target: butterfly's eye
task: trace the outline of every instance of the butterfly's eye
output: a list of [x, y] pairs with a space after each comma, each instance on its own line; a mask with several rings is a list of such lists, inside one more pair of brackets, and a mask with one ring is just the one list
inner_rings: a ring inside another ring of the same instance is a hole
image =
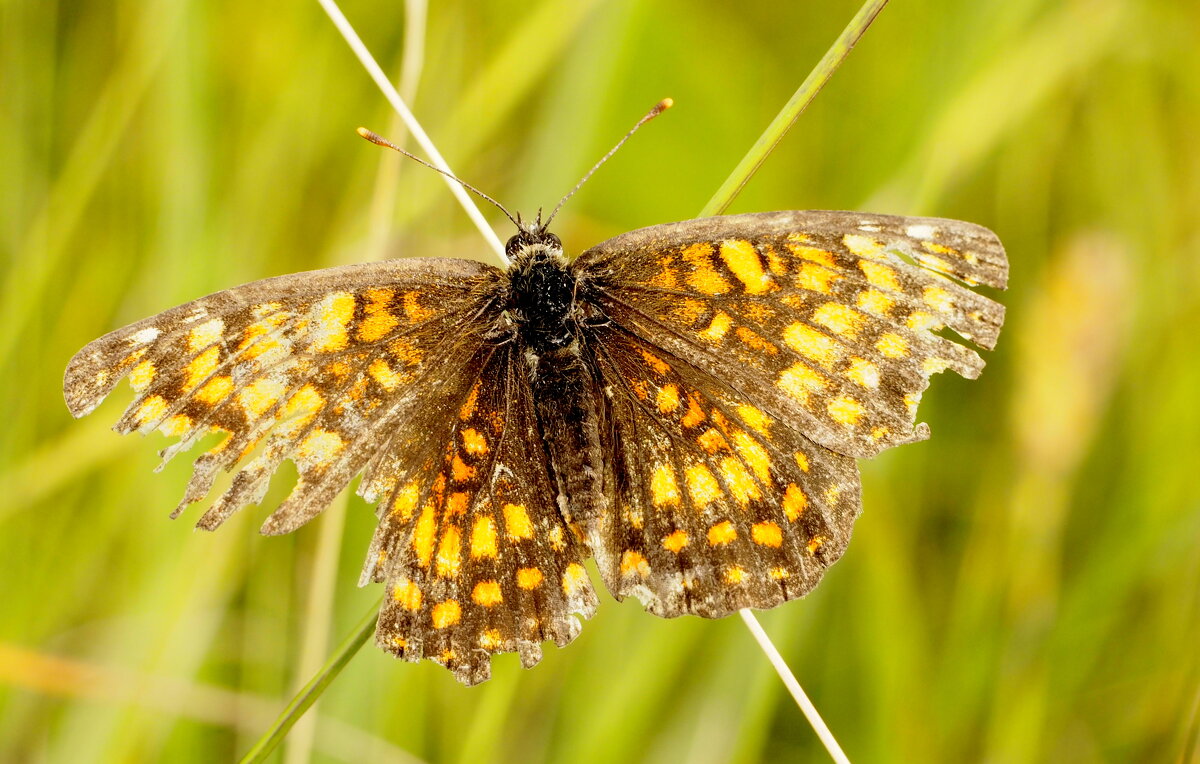
[[524, 233], [519, 233], [509, 238], [506, 243], [505, 248], [506, 253], [511, 259], [528, 242]]
[[555, 235], [549, 232], [542, 234], [542, 239], [545, 244], [550, 247], [562, 251], [562, 241]]

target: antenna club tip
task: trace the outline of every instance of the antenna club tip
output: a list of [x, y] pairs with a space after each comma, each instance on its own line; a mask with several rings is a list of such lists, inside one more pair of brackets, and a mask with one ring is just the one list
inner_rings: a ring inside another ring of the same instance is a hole
[[361, 137], [373, 143], [379, 143], [380, 136], [368, 129], [360, 126], [356, 130], [357, 134]]
[[660, 112], [670, 108], [675, 104], [673, 98], [668, 97], [663, 99], [658, 103], [657, 108]]

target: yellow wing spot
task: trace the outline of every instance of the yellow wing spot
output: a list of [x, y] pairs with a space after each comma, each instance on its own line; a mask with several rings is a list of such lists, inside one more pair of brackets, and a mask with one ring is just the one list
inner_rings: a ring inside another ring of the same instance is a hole
[[565, 594], [571, 596], [581, 589], [587, 579], [587, 575], [583, 566], [577, 563], [571, 563], [567, 567], [562, 577], [562, 587]]
[[128, 338], [129, 345], [133, 346], [144, 345], [156, 339], [161, 333], [160, 329], [153, 327], [146, 327], [136, 332]]
[[186, 379], [183, 383], [183, 390], [192, 390], [216, 371], [219, 363], [220, 349], [216, 346], [212, 346], [196, 357], [185, 368]]
[[778, 548], [782, 546], [782, 530], [778, 524], [771, 522], [761, 522], [752, 526], [751, 532], [752, 540], [758, 545]]
[[803, 451], [799, 451], [794, 454], [794, 458], [798, 468], [807, 473], [810, 467], [807, 455]]
[[302, 460], [323, 463], [331, 462], [344, 448], [345, 442], [338, 433], [318, 428], [308, 434], [298, 447], [297, 454]]
[[905, 338], [893, 332], [887, 332], [880, 335], [875, 344], [875, 348], [885, 357], [894, 359], [906, 357], [909, 353], [908, 343]]
[[682, 549], [688, 545], [689, 541], [687, 533], [682, 530], [677, 530], [663, 538], [662, 545], [667, 550], [678, 554]]
[[451, 469], [452, 478], [456, 482], [464, 482], [474, 477], [476, 473], [475, 468], [466, 464], [457, 454], [452, 458]]
[[745, 292], [749, 294], [762, 294], [776, 288], [770, 276], [764, 272], [760, 258], [752, 243], [744, 240], [729, 240], [720, 243], [720, 256], [734, 276], [743, 283]]
[[785, 567], [774, 567], [769, 570], [769, 576], [774, 580], [785, 580], [790, 577], [790, 573]]
[[387, 362], [380, 358], [376, 358], [369, 366], [369, 373], [374, 380], [387, 391], [391, 392], [401, 385], [405, 381], [405, 375], [400, 374], [393, 370]]
[[414, 582], [407, 578], [403, 578], [393, 587], [393, 600], [409, 611], [418, 611], [421, 607], [423, 598], [422, 593], [418, 585]]
[[949, 313], [953, 311], [954, 307], [952, 297], [948, 291], [938, 286], [929, 286], [924, 289], [922, 299], [925, 304], [936, 311], [943, 313]]
[[511, 539], [517, 540], [534, 538], [534, 527], [524, 505], [508, 503], [503, 506], [507, 535]]
[[750, 500], [761, 498], [761, 492], [757, 484], [739, 459], [735, 457], [726, 457], [721, 464], [722, 473], [729, 488], [735, 499], [743, 504], [748, 504]]
[[192, 424], [192, 418], [184, 414], [177, 414], [166, 420], [160, 428], [161, 433], [170, 437], [181, 436], [190, 431]]
[[407, 641], [404, 637], [395, 636], [397, 637], [392, 637], [391, 642], [392, 645], [402, 651], [406, 649], [407, 645]]
[[873, 429], [870, 435], [871, 439], [876, 442], [886, 437], [889, 433], [889, 428], [885, 426], [880, 426]]
[[867, 289], [860, 293], [857, 298], [857, 305], [860, 310], [879, 316], [886, 316], [894, 303], [893, 299], [881, 292], [875, 289]]
[[791, 348], [802, 355], [815, 361], [826, 368], [832, 368], [840, 354], [839, 346], [836, 340], [813, 328], [799, 322], [795, 322], [786, 327], [783, 334], [784, 342]]
[[922, 363], [922, 373], [927, 376], [944, 371], [949, 365], [949, 361], [943, 358], [931, 357], [925, 359]]
[[648, 562], [644, 556], [638, 552], [633, 550], [627, 550], [623, 553], [620, 565], [620, 571], [622, 575], [628, 575], [634, 573], [643, 578], [647, 578], [650, 574], [650, 567]]
[[420, 493], [420, 484], [416, 481], [412, 481], [396, 493], [391, 512], [402, 520], [406, 522], [411, 518], [413, 513], [416, 508]]
[[689, 326], [695, 323], [701, 316], [706, 314], [708, 309], [706, 305], [701, 301], [689, 298], [685, 298], [677, 303], [673, 308], [672, 313], [675, 316], [684, 324]]
[[402, 298], [403, 307], [406, 315], [412, 323], [417, 323], [425, 321], [432, 318], [438, 314], [436, 310], [428, 309], [420, 305], [418, 301], [419, 294], [415, 291], [405, 292]]
[[486, 438], [474, 428], [468, 428], [461, 431], [464, 448], [468, 454], [475, 456], [482, 456], [487, 454], [489, 449], [487, 443]]
[[[461, 608], [459, 604], [456, 600], [447, 600], [438, 603], [432, 608], [431, 617], [432, 624], [435, 629], [443, 629], [458, 623], [461, 617]], [[452, 658], [452, 653], [445, 657]]]
[[916, 412], [921, 397], [921, 393], [909, 393], [904, 396], [904, 401], [906, 408], [910, 415]]
[[365, 317], [359, 325], [357, 333], [360, 340], [367, 341], [375, 341], [383, 337], [399, 324], [399, 320], [388, 311], [388, 307], [394, 296], [394, 290], [383, 288], [367, 290], [364, 294], [366, 298], [366, 303], [364, 307]]
[[809, 246], [804, 246], [788, 243], [787, 247], [794, 255], [808, 261], [818, 264], [827, 268], [836, 268], [837, 266], [832, 253], [826, 250], [821, 249]]
[[679, 388], [673, 384], [668, 384], [660, 389], [656, 397], [656, 403], [660, 411], [665, 414], [675, 411], [680, 405]]
[[332, 352], [344, 349], [348, 342], [347, 327], [354, 316], [355, 300], [352, 294], [345, 292], [339, 292], [328, 296], [316, 305], [316, 316], [317, 324], [313, 331], [314, 340], [311, 349], [321, 352]]
[[796, 277], [796, 286], [803, 289], [829, 295], [832, 291], [832, 283], [843, 277], [830, 269], [812, 262], [804, 262], [801, 267]]
[[486, 580], [476, 584], [472, 593], [472, 600], [477, 604], [486, 607], [490, 607], [502, 603], [503, 598], [500, 586], [498, 582], [494, 580]]
[[776, 355], [779, 351], [777, 347], [750, 329], [743, 327], [739, 327], [735, 332], [740, 341], [752, 350], [770, 355]]
[[421, 567], [428, 567], [433, 554], [436, 530], [434, 508], [431, 503], [427, 503], [423, 509], [414, 529], [412, 540], [412, 544], [419, 563]]
[[766, 254], [770, 272], [776, 276], [782, 276], [786, 275], [787, 269], [787, 264], [774, 248], [769, 245], [764, 245], [764, 249]]
[[898, 280], [896, 272], [892, 267], [878, 262], [863, 260], [857, 264], [869, 283], [878, 288], [895, 292], [901, 292], [902, 288]]
[[688, 397], [688, 407], [687, 411], [681, 420], [681, 424], [685, 427], [689, 428], [697, 426], [706, 419], [706, 415], [701, 405], [699, 396], [691, 393]]
[[274, 406], [285, 391], [285, 386], [283, 382], [268, 378], [260, 378], [238, 393], [238, 401], [249, 417], [253, 419], [259, 417]]
[[452, 492], [449, 497], [446, 503], [446, 517], [451, 518], [464, 515], [468, 508], [470, 503], [470, 494], [463, 492]]
[[823, 392], [827, 385], [826, 379], [801, 361], [782, 371], [775, 385], [797, 400], [804, 406], [808, 406], [810, 394]]
[[830, 401], [827, 405], [827, 412], [834, 421], [847, 426], [854, 426], [861, 417], [865, 410], [861, 404], [856, 400], [847, 396], [841, 396]]
[[538, 588], [541, 584], [544, 578], [542, 571], [538, 568], [534, 567], [518, 568], [517, 575], [517, 583], [518, 587], [524, 590], [532, 590]]
[[710, 428], [697, 438], [698, 443], [708, 454], [714, 454], [721, 450], [728, 450], [729, 446], [723, 435], [716, 428]]
[[225, 329], [224, 322], [218, 318], [214, 318], [191, 329], [188, 336], [188, 352], [193, 353], [198, 353], [219, 341]]
[[144, 360], [133, 368], [128, 377], [130, 385], [134, 391], [140, 392], [146, 389], [154, 379], [156, 371], [154, 364], [148, 360]]
[[924, 311], [913, 311], [909, 316], [906, 322], [907, 326], [911, 329], [918, 330], [935, 330], [939, 329], [943, 326], [942, 322], [932, 315]]
[[724, 573], [723, 578], [726, 584], [734, 585], [742, 583], [746, 577], [746, 571], [740, 566], [733, 565], [728, 567]]
[[864, 388], [875, 389], [879, 386], [880, 377], [878, 368], [874, 363], [859, 357], [852, 357], [844, 375]]
[[884, 244], [870, 237], [864, 236], [860, 234], [846, 234], [843, 238], [843, 243], [850, 252], [857, 256], [870, 258], [878, 256], [884, 250]]
[[744, 432], [736, 432], [733, 436], [734, 444], [738, 452], [746, 463], [750, 466], [755, 475], [765, 484], [770, 478], [770, 459], [766, 450], [752, 436]]
[[497, 542], [497, 536], [494, 519], [491, 515], [484, 515], [477, 518], [474, 522], [472, 529], [470, 552], [472, 558], [496, 558], [498, 553]]
[[495, 629], [488, 629], [481, 633], [478, 642], [481, 649], [488, 650], [494, 650], [499, 648], [503, 645], [503, 640], [499, 631]]
[[737, 532], [733, 525], [730, 521], [724, 521], [710, 527], [707, 533], [707, 540], [710, 547], [716, 547], [726, 545], [734, 541], [737, 537]]
[[461, 565], [461, 556], [462, 538], [458, 527], [449, 524], [445, 529], [438, 547], [436, 559], [436, 571], [439, 576], [452, 578], [457, 576]]
[[548, 536], [551, 547], [556, 551], [561, 551], [566, 548], [564, 533], [562, 526], [555, 525], [549, 531]]
[[853, 309], [835, 302], [828, 302], [819, 307], [813, 314], [813, 322], [825, 327], [836, 335], [852, 338], [856, 337], [865, 317]]
[[827, 541], [826, 537], [822, 535], [816, 535], [810, 539], [806, 546], [807, 550], [810, 555], [814, 555], [817, 550]]
[[923, 241], [922, 246], [926, 249], [934, 253], [954, 255], [959, 255], [958, 251], [950, 247], [931, 241]]
[[759, 409], [753, 406], [747, 404], [737, 406], [737, 413], [740, 419], [749, 427], [764, 436], [769, 436], [769, 428], [774, 420]]
[[689, 246], [681, 252], [682, 257], [692, 267], [686, 278], [687, 283], [698, 292], [708, 295], [718, 295], [729, 291], [731, 286], [727, 280], [714, 270], [709, 255], [712, 249], [709, 244], [701, 242]]
[[[699, 464], [689, 467], [686, 471], [686, 481], [689, 494], [697, 509], [702, 509], [710, 503], [720, 498], [723, 494], [720, 484], [706, 465]], [[686, 544], [686, 533], [683, 538]]]
[[730, 316], [723, 311], [717, 311], [714, 315], [708, 327], [699, 333], [702, 338], [715, 344], [720, 343], [732, 325], [732, 320]]
[[667, 465], [660, 465], [654, 471], [651, 481], [651, 491], [653, 504], [657, 507], [669, 505], [678, 505], [680, 501], [680, 496], [675, 474], [672, 468]]
[[220, 403], [226, 399], [233, 390], [233, 377], [215, 377], [205, 382], [203, 387], [196, 391], [196, 399], [201, 403], [215, 404]]
[[788, 520], [794, 522], [802, 515], [808, 504], [808, 500], [807, 496], [801, 488], [794, 484], [789, 484], [786, 490], [783, 502], [783, 509]]
[[311, 420], [324, 404], [324, 398], [318, 390], [311, 384], [305, 384], [290, 397], [283, 408], [283, 416], [289, 418], [297, 418], [303, 425]]

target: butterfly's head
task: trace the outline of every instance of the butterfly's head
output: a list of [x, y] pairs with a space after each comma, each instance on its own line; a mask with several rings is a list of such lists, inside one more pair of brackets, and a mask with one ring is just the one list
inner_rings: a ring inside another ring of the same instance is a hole
[[561, 258], [563, 254], [562, 242], [556, 235], [548, 231], [548, 222], [542, 223], [542, 212], [539, 208], [537, 216], [534, 220], [523, 220], [518, 212], [515, 221], [519, 232], [508, 239], [505, 247], [508, 258], [514, 263], [520, 260], [529, 260], [533, 255], [544, 253], [553, 257]]

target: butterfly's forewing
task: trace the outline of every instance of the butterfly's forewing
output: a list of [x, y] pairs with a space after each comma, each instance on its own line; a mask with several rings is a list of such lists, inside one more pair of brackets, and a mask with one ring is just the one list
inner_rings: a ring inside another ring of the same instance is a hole
[[[408, 660], [432, 659], [452, 669], [460, 680], [471, 685], [489, 678], [492, 653], [518, 651], [526, 668], [540, 660], [543, 640], [565, 645], [579, 633], [580, 623], [572, 614], [591, 616], [597, 602], [583, 565], [585, 550], [559, 515], [534, 408], [528, 366], [517, 341], [484, 348], [464, 369], [446, 369], [454, 395], [440, 401], [435, 394], [407, 424], [388, 457], [367, 471], [368, 492], [382, 494], [379, 525], [363, 577], [388, 581], [388, 592], [376, 635], [380, 646]], [[460, 386], [452, 380], [469, 378], [475, 382]]]
[[196, 460], [195, 472], [177, 512], [206, 496], [220, 470], [237, 469], [231, 485], [199, 521], [199, 526], [213, 529], [238, 508], [260, 500], [273, 473], [285, 458], [295, 460], [300, 475], [293, 492], [264, 525], [264, 532], [287, 532], [316, 515], [393, 436], [397, 425], [421, 402], [427, 381], [451, 363], [465, 363], [482, 344], [483, 329], [493, 320], [491, 302], [499, 271], [471, 261], [413, 259], [348, 266], [263, 280], [202, 298], [108, 334], [84, 347], [69, 363], [64, 382], [65, 399], [75, 417], [88, 413], [127, 375], [137, 395], [117, 425], [118, 432], [159, 430], [181, 439], [163, 453], [167, 459], [215, 430], [226, 437]]
[[600, 326], [593, 331], [591, 349], [610, 400], [607, 450], [616, 490], [592, 547], [603, 578], [615, 596], [634, 595], [653, 613], [669, 617], [689, 613], [718, 618], [745, 607], [768, 608], [807, 593], [845, 549], [860, 506], [858, 474], [854, 459], [831, 451], [786, 426], [707, 373], [617, 326]]
[[840, 453], [865, 458], [893, 445], [927, 437], [927, 427], [915, 424], [916, 406], [931, 374], [950, 368], [973, 379], [984, 364], [974, 351], [937, 333], [943, 326], [987, 349], [993, 346], [1003, 319], [1003, 306], [972, 291], [967, 285], [1006, 286], [1007, 261], [996, 235], [977, 225], [949, 220], [819, 211], [750, 214], [704, 219], [651, 227], [615, 237], [583, 253], [573, 265], [607, 315], [615, 322], [721, 380], [787, 426]]

